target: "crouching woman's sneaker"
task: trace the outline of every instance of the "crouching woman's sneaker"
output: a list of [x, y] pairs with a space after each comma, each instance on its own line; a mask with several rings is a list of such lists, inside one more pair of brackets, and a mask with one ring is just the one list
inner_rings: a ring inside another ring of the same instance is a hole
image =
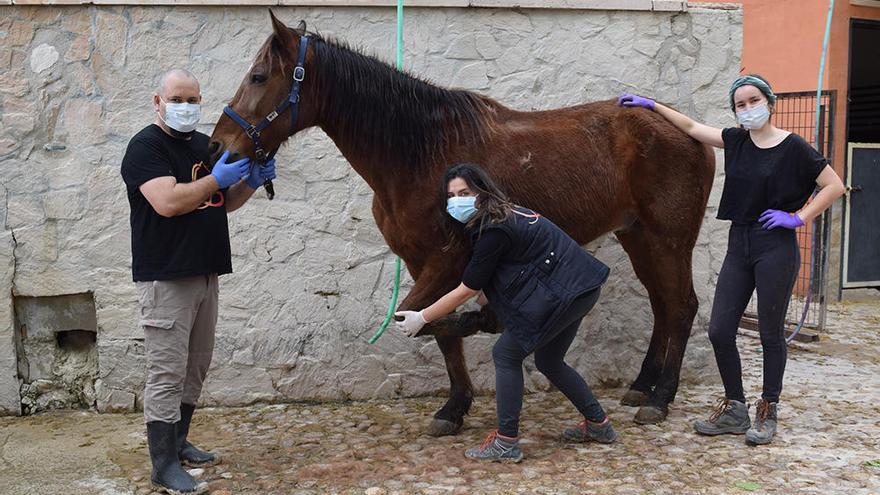
[[499, 434], [497, 430], [489, 434], [483, 444], [479, 447], [469, 449], [465, 451], [465, 456], [471, 459], [485, 461], [508, 462], [518, 463], [522, 460], [523, 456], [517, 437], [507, 437]]
[[607, 416], [602, 422], [593, 422], [586, 419], [576, 427], [567, 429], [563, 433], [563, 439], [570, 442], [584, 442], [593, 441], [605, 444], [609, 444], [615, 442], [618, 436], [611, 424], [610, 420]]

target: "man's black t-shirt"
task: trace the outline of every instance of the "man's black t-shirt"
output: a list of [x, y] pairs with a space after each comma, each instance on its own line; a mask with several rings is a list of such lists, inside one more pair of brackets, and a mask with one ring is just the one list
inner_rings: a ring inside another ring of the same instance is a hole
[[717, 218], [742, 223], [754, 223], [766, 209], [774, 209], [792, 213], [802, 208], [816, 187], [816, 179], [828, 163], [817, 151], [799, 136], [792, 133], [776, 146], [769, 148], [759, 148], [753, 142], [747, 130], [738, 128], [727, 128], [722, 131], [725, 159], [725, 180]]
[[223, 274], [231, 272], [231, 254], [225, 203], [227, 190], [219, 190], [207, 201], [192, 212], [170, 218], [161, 216], [155, 211], [139, 189], [142, 184], [157, 177], [174, 176], [179, 184], [191, 182], [209, 174], [208, 136], [197, 132], [188, 140], [174, 138], [165, 133], [159, 126], [152, 124], [142, 130], [131, 139], [122, 162], [121, 173], [126, 186], [131, 210], [130, 218], [132, 238], [133, 274], [134, 281], [168, 280], [203, 274]]

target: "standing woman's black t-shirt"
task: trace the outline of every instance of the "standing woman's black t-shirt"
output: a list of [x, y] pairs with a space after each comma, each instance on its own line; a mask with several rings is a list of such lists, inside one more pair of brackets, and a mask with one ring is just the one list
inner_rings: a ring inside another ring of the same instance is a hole
[[169, 218], [158, 214], [139, 190], [141, 185], [157, 177], [174, 176], [179, 184], [191, 182], [209, 175], [208, 136], [197, 132], [188, 140], [174, 138], [165, 133], [159, 126], [152, 124], [142, 130], [131, 139], [122, 162], [121, 173], [126, 186], [131, 209], [130, 218], [132, 239], [133, 281], [169, 280], [196, 275], [231, 273], [231, 255], [225, 201], [227, 190], [220, 190], [193, 212]]
[[727, 128], [722, 131], [725, 159], [725, 180], [717, 218], [742, 223], [754, 223], [766, 209], [775, 209], [792, 213], [802, 208], [816, 187], [816, 179], [829, 162], [797, 134], [792, 133], [776, 146], [769, 148], [759, 148], [753, 142], [747, 130], [739, 128]]

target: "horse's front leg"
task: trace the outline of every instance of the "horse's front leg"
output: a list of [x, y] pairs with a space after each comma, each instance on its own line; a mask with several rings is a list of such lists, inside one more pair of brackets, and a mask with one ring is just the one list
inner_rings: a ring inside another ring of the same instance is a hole
[[[442, 408], [436, 412], [428, 430], [429, 435], [438, 436], [457, 434], [463, 424], [463, 418], [469, 411], [473, 398], [473, 387], [466, 364], [463, 349], [463, 337], [475, 333], [480, 330], [497, 331], [500, 327], [493, 313], [485, 307], [481, 312], [473, 311], [449, 315], [428, 324], [420, 331], [418, 335], [433, 335], [443, 355], [450, 382], [449, 398]], [[426, 263], [419, 271], [413, 288], [401, 304], [398, 310], [422, 310], [459, 284], [457, 276], [460, 270], [450, 270], [448, 260], [438, 259], [439, 263]]]
[[466, 366], [463, 349], [463, 337], [437, 336], [436, 340], [444, 357], [448, 375], [450, 380], [450, 387], [449, 398], [442, 408], [434, 414], [434, 418], [428, 428], [428, 434], [434, 436], [455, 435], [463, 425], [464, 416], [469, 412], [473, 399], [473, 386]]
[[482, 331], [498, 334], [502, 329], [494, 313], [487, 308], [481, 310], [458, 313], [439, 319], [431, 324], [429, 331], [433, 333], [443, 355], [451, 385], [449, 398], [445, 405], [435, 413], [434, 418], [429, 427], [428, 433], [433, 436], [455, 435], [462, 427], [464, 415], [468, 414], [473, 398], [473, 387], [469, 377], [463, 351], [463, 337]]
[[453, 314], [426, 325], [420, 335], [430, 334], [434, 336], [443, 355], [450, 382], [449, 398], [442, 408], [436, 412], [428, 430], [429, 435], [435, 436], [454, 435], [462, 428], [464, 417], [469, 411], [473, 398], [473, 390], [463, 352], [463, 338], [481, 331], [498, 334], [502, 329], [494, 313], [487, 308], [481, 310]]
[[499, 333], [503, 331], [503, 327], [495, 314], [487, 306], [478, 311], [469, 311], [453, 313], [433, 321], [421, 329], [417, 336], [449, 337], [468, 337], [479, 332], [492, 333]]

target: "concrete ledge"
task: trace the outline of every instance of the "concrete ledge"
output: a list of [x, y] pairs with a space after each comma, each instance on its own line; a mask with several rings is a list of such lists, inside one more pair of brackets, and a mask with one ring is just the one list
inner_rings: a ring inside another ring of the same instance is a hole
[[880, 7], [880, 0], [850, 0], [850, 4], [858, 6], [876, 7]]
[[[686, 11], [688, 6], [686, 0], [502, 0], [405, 0], [405, 7], [449, 7], [555, 9], [594, 10], [665, 11]], [[40, 5], [44, 6], [63, 5], [99, 5], [202, 6], [301, 6], [324, 7], [393, 7], [397, 5], [397, 0], [219, 0], [34, 0], [0, 0], [0, 4], [13, 5]]]

